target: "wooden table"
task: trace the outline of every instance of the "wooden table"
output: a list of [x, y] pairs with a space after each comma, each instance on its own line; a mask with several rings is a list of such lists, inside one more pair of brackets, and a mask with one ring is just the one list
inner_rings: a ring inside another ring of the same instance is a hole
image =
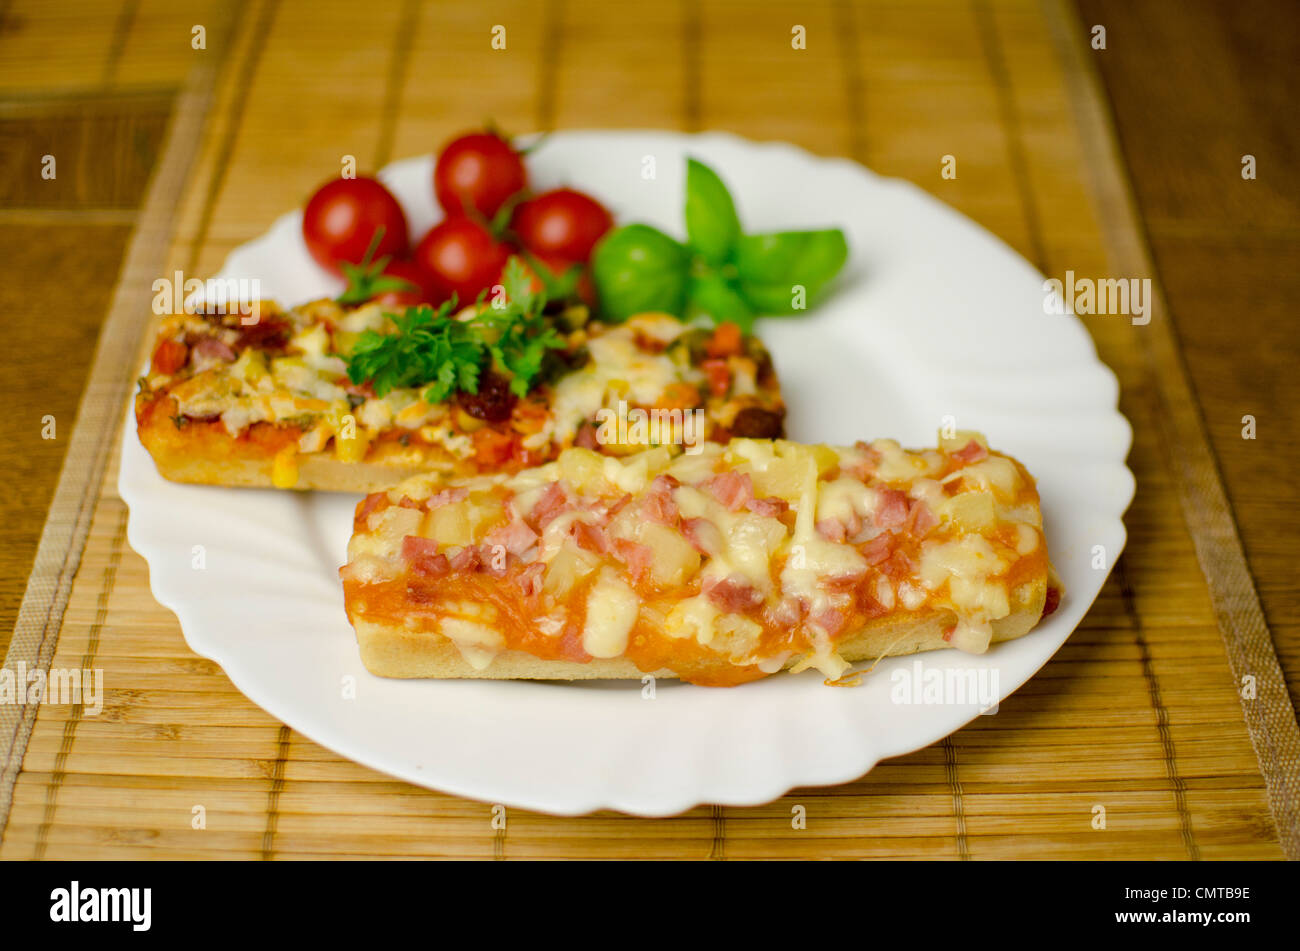
[[[104, 667], [109, 688], [103, 713], [94, 719], [73, 708], [0, 706], [0, 858], [389, 856], [982, 857], [1300, 858], [1300, 762], [1294, 704], [1300, 693], [1300, 640], [1295, 415], [1300, 396], [1290, 310], [1297, 248], [1296, 10], [1204, 3], [1169, 5], [1115, 0], [972, 2], [691, 0], [633, 8], [572, 0], [494, 4], [242, 2], [0, 0], [0, 298], [16, 338], [0, 365], [9, 412], [0, 417], [0, 456], [17, 490], [0, 496], [0, 653], [57, 666]], [[673, 819], [643, 820], [610, 813], [570, 820], [512, 811], [506, 829], [493, 829], [488, 805], [415, 789], [333, 756], [251, 705], [214, 665], [188, 652], [174, 618], [148, 596], [147, 567], [125, 542], [125, 509], [114, 491], [119, 423], [146, 334], [151, 280], [176, 268], [201, 277], [355, 154], [367, 168], [426, 151], [488, 115], [506, 129], [585, 127], [721, 128], [756, 138], [781, 138], [912, 180], [1003, 237], [1044, 272], [1150, 276], [1163, 295], [1147, 328], [1100, 318], [1084, 321], [1124, 388], [1120, 406], [1133, 424], [1138, 496], [1126, 519], [1131, 542], [1089, 616], [1054, 660], [993, 716], [843, 787], [798, 790], [760, 809], [701, 807]], [[958, 179], [940, 178], [942, 155], [959, 156]], [[807, 808], [808, 829], [791, 831], [792, 806]], [[505, 25], [507, 49], [491, 50], [490, 30]], [[806, 28], [807, 49], [791, 48], [794, 26]], [[1242, 439], [1243, 416], [1255, 418], [1256, 439]], [[206, 829], [192, 828], [194, 806], [206, 809]], [[56, 177], [41, 177], [45, 155], [55, 156]]]

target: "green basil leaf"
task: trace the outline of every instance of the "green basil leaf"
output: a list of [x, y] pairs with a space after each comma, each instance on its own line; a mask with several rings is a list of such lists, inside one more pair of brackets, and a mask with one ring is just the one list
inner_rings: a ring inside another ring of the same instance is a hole
[[795, 313], [810, 305], [824, 287], [839, 271], [847, 259], [848, 249], [844, 235], [838, 228], [818, 231], [786, 232], [742, 236], [736, 244], [734, 259], [741, 290], [748, 302], [761, 313], [778, 314]]
[[715, 325], [727, 321], [737, 323], [746, 333], [751, 331], [754, 319], [754, 312], [734, 284], [719, 274], [712, 273], [692, 277], [689, 295], [688, 318], [701, 315], [709, 317]]
[[715, 265], [725, 262], [741, 233], [740, 224], [731, 195], [718, 175], [709, 167], [694, 159], [688, 159], [686, 185], [685, 220], [689, 246], [708, 262]]
[[620, 322], [637, 313], [659, 311], [681, 316], [685, 306], [690, 258], [683, 246], [658, 230], [643, 224], [632, 224], [615, 229], [602, 238], [593, 251], [592, 272], [603, 316]]

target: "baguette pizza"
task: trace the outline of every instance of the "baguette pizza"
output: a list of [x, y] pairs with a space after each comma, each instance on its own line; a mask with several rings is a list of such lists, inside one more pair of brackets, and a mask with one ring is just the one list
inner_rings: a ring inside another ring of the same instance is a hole
[[366, 497], [356, 509], [348, 562], [341, 570], [347, 611], [369, 671], [389, 677], [567, 679], [673, 677], [704, 685], [736, 685], [779, 672], [814, 668], [834, 681], [854, 662], [951, 646], [981, 654], [991, 643], [1023, 636], [1058, 605], [1061, 593], [1048, 559], [1035, 482], [1018, 461], [989, 449], [980, 434], [961, 433], [930, 451], [907, 451], [891, 440], [836, 447], [744, 438], [686, 453], [659, 447], [619, 458], [569, 447], [553, 462], [519, 472], [451, 480], [421, 475]]
[[547, 462], [571, 444], [622, 454], [655, 444], [627, 425], [618, 430], [624, 438], [598, 439], [597, 417], [619, 405], [626, 414], [659, 412], [678, 426], [662, 441], [726, 440], [734, 436], [781, 436], [785, 411], [772, 361], [760, 341], [728, 323], [713, 331], [688, 327], [667, 314], [643, 314], [615, 326], [588, 320], [583, 306], [552, 313], [512, 311], [501, 317], [482, 301], [456, 314], [424, 307], [395, 316], [374, 302], [353, 308], [323, 300], [286, 310], [262, 301], [254, 323], [237, 314], [181, 313], [165, 317], [135, 401], [139, 436], [164, 477], [180, 482], [368, 492], [419, 472], [445, 478], [514, 471]]

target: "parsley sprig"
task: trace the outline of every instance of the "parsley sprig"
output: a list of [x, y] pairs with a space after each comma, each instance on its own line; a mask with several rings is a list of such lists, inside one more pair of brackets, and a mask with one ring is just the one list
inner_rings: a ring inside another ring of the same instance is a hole
[[344, 292], [335, 301], [343, 306], [363, 303], [383, 293], [391, 291], [400, 292], [419, 290], [410, 281], [383, 273], [391, 260], [390, 255], [372, 260], [386, 230], [381, 225], [376, 230], [360, 264], [340, 263], [347, 285]]
[[376, 395], [382, 396], [397, 387], [427, 386], [426, 399], [430, 402], [443, 402], [459, 390], [476, 395], [482, 371], [489, 368], [510, 377], [510, 390], [523, 398], [543, 371], [548, 351], [566, 346], [543, 312], [547, 296], [532, 290], [532, 277], [518, 258], [511, 258], [502, 277], [503, 294], [486, 303], [480, 295], [477, 314], [467, 319], [457, 319], [455, 297], [435, 309], [428, 305], [410, 307], [401, 315], [389, 315], [397, 330], [389, 334], [368, 330], [358, 340], [349, 357], [348, 376], [357, 385], [369, 380]]

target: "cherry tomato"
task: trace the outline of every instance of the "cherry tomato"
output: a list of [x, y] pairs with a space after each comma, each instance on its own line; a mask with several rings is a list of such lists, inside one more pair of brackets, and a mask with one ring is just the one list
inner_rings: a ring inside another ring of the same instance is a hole
[[[579, 262], [575, 262], [557, 257], [538, 254], [532, 255], [539, 265], [547, 269], [552, 285], [561, 280], [576, 266], [582, 265], [574, 290], [579, 300], [593, 308], [596, 306], [597, 299], [589, 268]], [[545, 286], [532, 267], [525, 261], [525, 266], [533, 275], [532, 288], [535, 292], [545, 290]]]
[[174, 375], [187, 364], [189, 356], [189, 349], [183, 341], [171, 338], [164, 338], [157, 345], [152, 356], [151, 364], [154, 373], [169, 375]]
[[388, 290], [376, 295], [372, 300], [387, 307], [405, 307], [435, 301], [436, 293], [430, 289], [428, 279], [422, 270], [412, 259], [393, 259], [382, 270], [383, 276], [401, 279], [415, 286], [412, 290]]
[[439, 302], [455, 293], [461, 306], [472, 303], [481, 291], [488, 289], [497, 282], [508, 257], [508, 248], [498, 241], [481, 225], [469, 218], [448, 218], [430, 230], [421, 241], [414, 252], [414, 260], [425, 276], [429, 287]]
[[434, 172], [434, 190], [439, 203], [449, 216], [468, 213], [472, 209], [489, 218], [496, 213], [507, 200], [527, 186], [527, 176], [522, 157], [507, 141], [492, 133], [473, 133], [459, 137], [448, 144], [439, 155]]
[[539, 195], [520, 204], [513, 214], [512, 227], [526, 248], [539, 256], [573, 262], [587, 262], [594, 244], [612, 227], [613, 219], [609, 212], [591, 197], [572, 189], [556, 189]]
[[341, 273], [340, 262], [361, 263], [378, 229], [383, 228], [383, 235], [374, 252], [374, 258], [403, 255], [408, 247], [407, 222], [399, 203], [383, 184], [372, 178], [334, 179], [321, 187], [312, 197], [305, 208], [302, 227], [304, 239], [311, 254], [320, 265], [336, 273]]

